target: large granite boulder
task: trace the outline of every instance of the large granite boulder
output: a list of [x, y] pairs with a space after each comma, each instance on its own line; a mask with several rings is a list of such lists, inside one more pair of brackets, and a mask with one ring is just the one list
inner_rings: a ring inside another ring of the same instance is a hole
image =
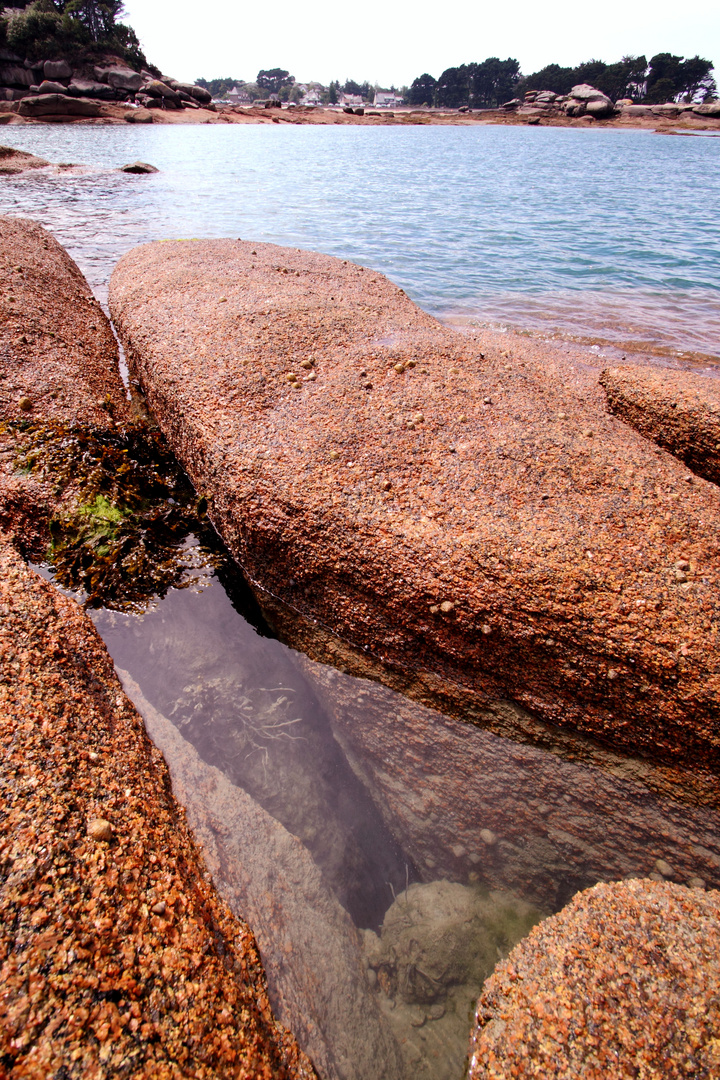
[[35, 95], [23, 98], [18, 107], [18, 113], [22, 116], [32, 117], [55, 116], [65, 116], [96, 117], [100, 115], [100, 107], [96, 102], [58, 93], [48, 93]]
[[25, 89], [29, 88], [34, 82], [34, 75], [32, 70], [26, 68], [21, 64], [14, 64], [0, 63], [0, 85], [16, 88]]
[[711, 102], [692, 106], [692, 111], [698, 115], [705, 117], [720, 118], [720, 102]]
[[469, 1080], [535, 1079], [592, 1080], [648, 1076], [673, 1080], [720, 1076], [720, 893], [690, 890], [678, 885], [638, 880], [597, 886], [577, 896], [563, 911], [540, 924], [498, 967], [486, 983], [478, 1004], [470, 1054]]
[[47, 60], [43, 65], [43, 71], [45, 79], [50, 80], [67, 80], [71, 79], [73, 73], [69, 63], [65, 60], [53, 61]]
[[96, 67], [95, 72], [96, 78], [100, 81], [106, 83], [114, 89], [132, 92], [137, 91], [144, 81], [143, 76], [139, 73], [125, 67], [116, 66], [114, 67]]
[[167, 84], [173, 89], [180, 94], [185, 94], [202, 104], [209, 104], [212, 100], [212, 96], [209, 91], [200, 86], [194, 84], [179, 82], [176, 80], [167, 80]]
[[95, 428], [111, 426], [113, 416], [124, 421], [129, 419], [125, 391], [119, 376], [117, 344], [108, 322], [79, 269], [53, 237], [37, 223], [26, 219], [1, 217], [0, 222], [0, 257], [5, 287], [3, 320], [0, 324], [0, 357], [4, 377], [0, 382], [0, 419], [17, 421], [25, 419], [88, 425]]
[[115, 91], [107, 84], [88, 79], [74, 77], [69, 83], [66, 92], [72, 96], [89, 97], [104, 100], [116, 100]]
[[602, 371], [600, 381], [606, 393], [610, 410], [685, 463], [692, 471], [716, 484], [720, 482], [720, 379], [689, 372], [624, 365]]
[[[303, 625], [303, 647], [312, 652], [312, 635], [329, 632], [353, 646], [390, 681], [399, 671], [414, 694], [479, 714], [501, 700], [512, 699], [536, 718], [649, 754], [720, 764], [720, 677], [717, 660], [720, 499], [716, 487], [698, 479], [688, 485], [684, 467], [607, 414], [601, 390], [559, 354], [506, 338], [490, 353], [421, 312], [395, 285], [371, 270], [317, 254], [239, 241], [154, 243], [123, 257], [111, 281], [111, 306], [134, 371], [144, 384], [152, 410], [266, 609], [289, 638]], [[681, 583], [674, 568], [680, 560], [689, 567]]]
[[162, 81], [155, 79], [142, 84], [142, 93], [151, 97], [165, 99], [173, 102], [179, 100], [178, 92]]

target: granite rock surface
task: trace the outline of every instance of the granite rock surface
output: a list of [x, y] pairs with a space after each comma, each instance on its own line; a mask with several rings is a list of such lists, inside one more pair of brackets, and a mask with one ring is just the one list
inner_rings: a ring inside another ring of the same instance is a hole
[[686, 464], [689, 469], [715, 484], [720, 483], [720, 379], [688, 372], [625, 365], [604, 370], [600, 378], [611, 411]]
[[0, 1023], [0, 1071], [11, 1076], [118, 1077], [315, 1077], [314, 1069], [288, 1033], [273, 1018], [253, 932], [219, 900], [170, 785], [166, 765], [147, 737], [140, 717], [124, 694], [105, 648], [85, 613], [27, 567], [16, 548], [41, 554], [47, 542], [47, 520], [58, 504], [53, 486], [15, 472], [15, 438], [23, 420], [106, 432], [130, 420], [112, 330], [76, 266], [50, 235], [33, 222], [0, 218], [0, 524]]
[[46, 1077], [60, 1069], [65, 1077], [314, 1077], [314, 1071], [289, 1035], [275, 1023], [268, 1001], [263, 970], [252, 933], [219, 901], [171, 789], [165, 762], [146, 736], [142, 721], [123, 693], [103, 644], [76, 603], [64, 598], [26, 566], [4, 536], [0, 540], [0, 646], [3, 673], [0, 685], [0, 851], [4, 870], [0, 890], [0, 1055], [11, 1076]]
[[720, 960], [720, 893], [691, 890], [679, 885], [638, 880], [599, 885], [577, 896], [564, 910], [534, 928], [487, 980], [478, 1004], [470, 1058], [469, 1080], [545, 1080], [562, 1076], [563, 1080], [624, 1080], [632, 1077], [707, 1080], [720, 1075]]
[[545, 723], [567, 726], [628, 749], [664, 758], [720, 763], [720, 674], [718, 662], [718, 595], [720, 500], [715, 485], [688, 475], [681, 463], [608, 414], [597, 380], [550, 348], [507, 337], [502, 347], [458, 334], [425, 315], [393, 283], [371, 270], [321, 255], [240, 241], [185, 241], [143, 246], [121, 259], [111, 282], [111, 307], [136, 375], [144, 385], [152, 411], [199, 491], [207, 497], [212, 518], [265, 604], [277, 603], [385, 665], [441, 687], [440, 694], [482, 708], [508, 698]]

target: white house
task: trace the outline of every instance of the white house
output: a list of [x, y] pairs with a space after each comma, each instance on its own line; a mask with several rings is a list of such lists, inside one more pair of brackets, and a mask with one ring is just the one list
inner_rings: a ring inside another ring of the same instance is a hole
[[343, 106], [354, 107], [361, 107], [365, 104], [361, 95], [344, 93], [341, 93], [338, 98], [338, 104]]
[[374, 107], [395, 107], [400, 106], [404, 103], [402, 97], [397, 96], [394, 92], [388, 91], [376, 91], [374, 99]]

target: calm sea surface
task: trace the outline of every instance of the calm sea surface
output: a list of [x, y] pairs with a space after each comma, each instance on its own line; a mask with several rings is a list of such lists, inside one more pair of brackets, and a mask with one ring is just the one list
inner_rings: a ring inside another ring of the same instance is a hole
[[[116, 258], [139, 242], [170, 237], [241, 237], [318, 250], [357, 261], [388, 274], [425, 309], [453, 324], [507, 326], [566, 336], [618, 349], [717, 356], [720, 349], [720, 139], [664, 137], [645, 131], [465, 127], [379, 128], [266, 125], [102, 127], [66, 126], [5, 127], [1, 140], [58, 162], [85, 163], [86, 174], [33, 174], [0, 182], [0, 212], [39, 218], [67, 246], [101, 296]], [[137, 158], [156, 164], [160, 174], [137, 177], [112, 171]]]

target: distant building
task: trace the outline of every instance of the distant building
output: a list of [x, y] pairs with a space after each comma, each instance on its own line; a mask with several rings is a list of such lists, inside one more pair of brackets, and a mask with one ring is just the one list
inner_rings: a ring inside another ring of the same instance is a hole
[[375, 107], [395, 107], [403, 105], [403, 98], [390, 91], [375, 91], [374, 104]]
[[303, 96], [300, 103], [303, 105], [312, 106], [318, 106], [322, 104], [320, 95], [317, 89], [313, 88], [308, 88], [303, 91]]
[[236, 85], [224, 96], [226, 100], [233, 104], [240, 105], [252, 105], [252, 99], [245, 89]]
[[342, 93], [338, 97], [338, 104], [343, 106], [354, 107], [361, 107], [365, 104], [361, 95]]

